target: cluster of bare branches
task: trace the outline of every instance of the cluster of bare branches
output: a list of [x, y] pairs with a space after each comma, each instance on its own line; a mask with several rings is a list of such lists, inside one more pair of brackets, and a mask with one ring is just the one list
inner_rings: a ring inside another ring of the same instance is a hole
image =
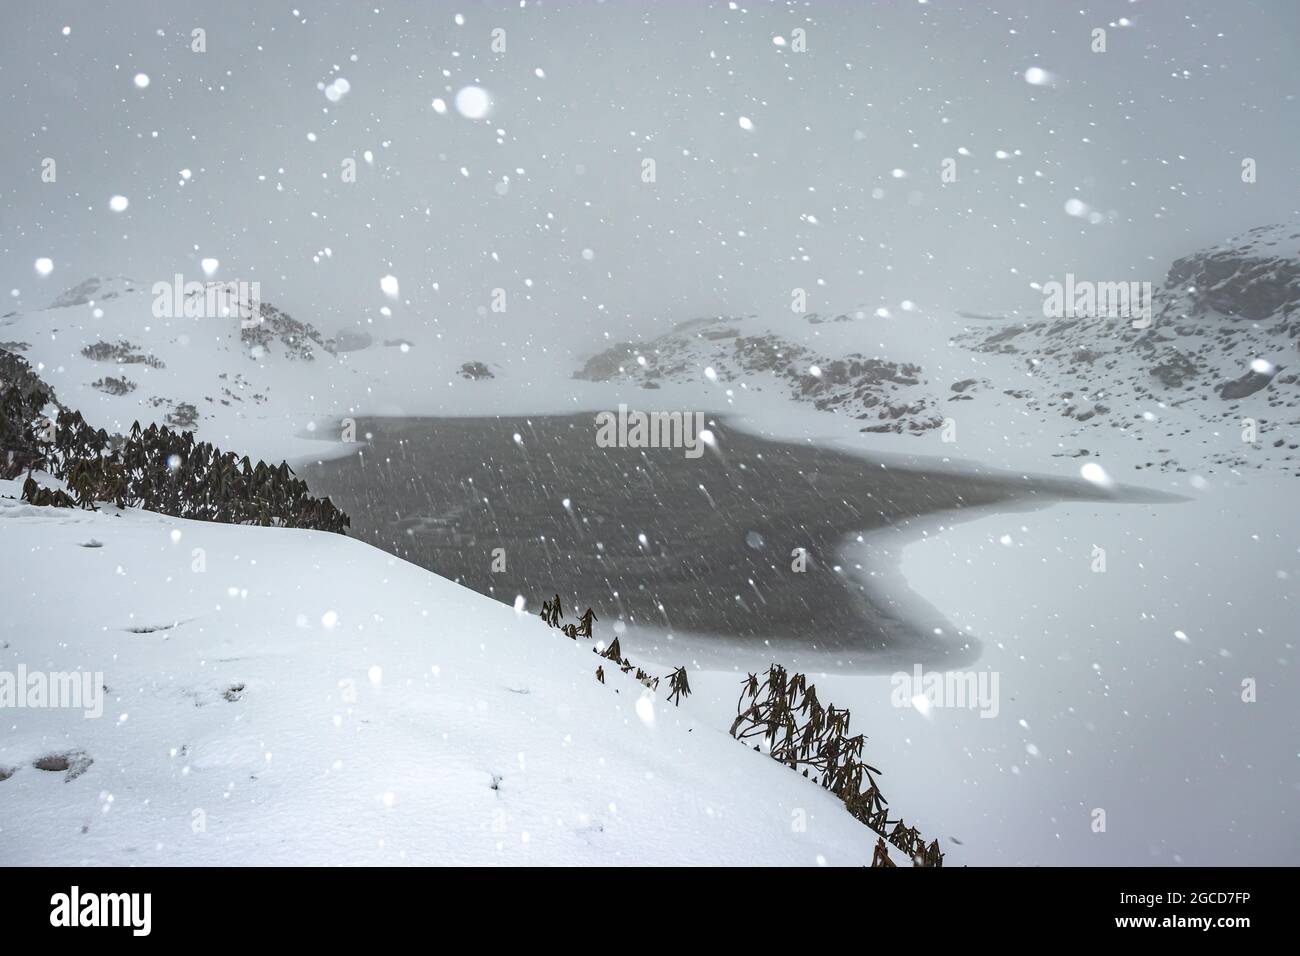
[[[592, 648], [595, 653], [613, 662], [623, 674], [627, 674], [635, 670], [635, 679], [651, 690], [658, 690], [659, 677], [650, 675], [641, 668], [634, 666], [630, 660], [623, 656], [617, 638], [615, 638], [610, 645], [603, 650]], [[604, 683], [603, 665], [598, 667], [598, 680]]]
[[870, 866], [873, 868], [892, 868], [897, 866], [889, 856], [887, 847], [883, 838], [878, 837], [873, 851], [872, 860]]
[[[544, 601], [540, 615], [549, 627], [558, 629], [567, 636], [575, 640], [580, 637], [593, 637], [592, 624], [598, 619], [589, 607], [576, 623], [562, 624], [563, 612], [561, 599], [558, 593], [553, 600]], [[660, 678], [648, 673], [623, 656], [618, 640], [616, 637], [605, 649], [593, 648], [593, 652], [610, 661], [625, 675], [635, 671], [634, 678], [650, 690], [658, 690]], [[681, 699], [691, 694], [685, 667], [677, 667], [669, 677], [669, 700], [678, 706]], [[599, 664], [594, 674], [599, 683], [605, 683], [604, 666]]]
[[668, 679], [670, 692], [668, 699], [678, 705], [681, 699], [691, 694], [687, 673], [685, 667], [678, 667], [673, 670]]
[[[917, 829], [888, 818], [888, 806], [874, 779], [882, 772], [863, 761], [864, 735], [849, 735], [850, 713], [831, 704], [823, 706], [803, 673], [789, 674], [782, 666], [773, 664], [763, 679], [751, 673], [743, 684], [730, 734], [743, 742], [754, 740], [755, 751], [764, 743], [771, 757], [811, 779], [840, 798], [851, 815], [904, 852], [919, 866], [942, 866], [943, 856], [936, 839], [927, 845]], [[877, 861], [888, 856], [879, 843], [871, 865], [886, 865]]]
[[[878, 834], [871, 867], [893, 867], [885, 841], [907, 854], [916, 866], [940, 867], [944, 858], [936, 838], [927, 845], [917, 828], [889, 819], [887, 802], [875, 782], [881, 771], [863, 761], [864, 735], [850, 735], [850, 711], [821, 703], [814, 688], [800, 672], [792, 674], [774, 663], [761, 681], [757, 674], [749, 674], [737, 703], [737, 716], [730, 729], [731, 735], [761, 751], [764, 744], [770, 756], [837, 795], [850, 814]], [[562, 602], [558, 595], [542, 604], [541, 617], [551, 627], [571, 638], [591, 637], [595, 613], [589, 608], [576, 623], [563, 624]], [[627, 675], [635, 670], [635, 679], [654, 691], [658, 689], [660, 678], [650, 675], [623, 656], [617, 637], [606, 647], [592, 650]], [[668, 676], [669, 700], [676, 705], [691, 692], [685, 667], [678, 667]], [[596, 680], [605, 683], [604, 664], [596, 667]]]

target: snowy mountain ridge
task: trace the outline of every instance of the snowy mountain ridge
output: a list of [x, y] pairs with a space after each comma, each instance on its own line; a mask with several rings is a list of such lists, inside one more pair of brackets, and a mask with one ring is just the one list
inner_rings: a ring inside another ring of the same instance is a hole
[[[1164, 283], [1152, 293], [1152, 326], [1138, 329], [1127, 318], [1087, 317], [1020, 319], [959, 314], [960, 326], [940, 314], [925, 315], [908, 302], [899, 314], [859, 307], [846, 313], [810, 313], [773, 322], [756, 316], [690, 320], [644, 342], [621, 342], [590, 357], [573, 375], [580, 380], [624, 383], [646, 391], [708, 379], [730, 389], [753, 391], [775, 388], [788, 400], [858, 420], [860, 432], [921, 437], [973, 420], [1030, 418], [1061, 432], [1064, 444], [1054, 455], [1086, 457], [1109, 445], [1098, 430], [1134, 444], [1135, 468], [1167, 471], [1265, 468], [1300, 475], [1300, 381], [1296, 350], [1300, 327], [1300, 227], [1274, 225], [1173, 262]], [[1189, 442], [1205, 425], [1221, 430], [1219, 444]], [[879, 336], [872, 352], [861, 347]]]
[[[1295, 367], [1300, 301], [1300, 228], [1275, 225], [1175, 261], [1154, 296], [1151, 328], [1105, 318], [976, 319], [928, 313], [909, 302], [895, 312], [882, 308], [771, 317], [696, 317], [642, 342], [616, 342], [572, 366], [533, 370], [532, 383], [570, 376], [571, 401], [598, 409], [632, 393], [663, 393], [652, 401], [683, 400], [703, 408], [726, 407], [741, 394], [855, 420], [861, 433], [924, 439], [923, 453], [948, 453], [949, 428], [1000, 416], [1034, 419], [1062, 435], [1057, 455], [1084, 457], [1097, 451], [1103, 430], [1132, 445], [1137, 467], [1169, 471], [1262, 468], [1300, 474], [1300, 378]], [[317, 424], [365, 414], [456, 414], [512, 410], [511, 388], [487, 383], [503, 371], [417, 343], [351, 331], [331, 337], [269, 303], [261, 303], [261, 322], [242, 330], [234, 319], [156, 318], [149, 291], [127, 279], [88, 279], [55, 298], [52, 307], [0, 319], [0, 346], [21, 352], [66, 401], [109, 430], [122, 430], [135, 420], [195, 428], [203, 435], [260, 454], [273, 454], [286, 435], [291, 455], [322, 455]], [[1219, 443], [1188, 440], [1206, 424], [1218, 430]]]
[[[1153, 447], [1146, 462], [1137, 466], [1168, 471], [1271, 468], [1300, 477], [1300, 378], [1297, 374], [1297, 339], [1300, 334], [1300, 227], [1272, 225], [1175, 261], [1153, 298], [1153, 321], [1148, 329], [1127, 321], [1102, 317], [1025, 320], [991, 330], [982, 324], [954, 338], [964, 348], [1017, 360], [1029, 374], [1024, 388], [1003, 391], [1038, 414], [1060, 414], [1081, 424], [1074, 434], [1091, 445], [1100, 440], [1093, 432], [1110, 428]], [[1223, 441], [1206, 444], [1193, 456], [1172, 446], [1206, 426]], [[986, 381], [967, 391], [975, 397], [990, 390]], [[1170, 416], [1171, 409], [1189, 414], [1191, 421]]]
[[[814, 342], [800, 343], [752, 316], [744, 318], [695, 319], [678, 324], [673, 330], [642, 344], [627, 342], [617, 344], [588, 359], [573, 377], [593, 381], [625, 380], [645, 389], [659, 389], [664, 381], [691, 381], [702, 375], [708, 380], [759, 391], [772, 386], [797, 402], [809, 403], [820, 411], [834, 411], [870, 422], [862, 431], [918, 433], [942, 425], [936, 399], [926, 391], [921, 365], [854, 353], [835, 355], [819, 352]], [[822, 321], [816, 313], [803, 316], [803, 321], [816, 326]], [[858, 321], [863, 316], [859, 310], [856, 320], [843, 313], [833, 321]]]

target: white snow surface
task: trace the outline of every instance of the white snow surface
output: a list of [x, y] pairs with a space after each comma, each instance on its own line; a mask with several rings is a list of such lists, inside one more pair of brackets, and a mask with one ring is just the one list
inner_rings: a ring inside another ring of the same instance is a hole
[[[325, 533], [192, 522], [139, 511], [91, 513], [29, 506], [15, 500], [18, 482], [0, 483], [0, 545], [6, 564], [6, 611], [0, 622], [0, 670], [102, 671], [106, 705], [97, 720], [72, 709], [5, 709], [0, 737], [0, 766], [13, 774], [0, 782], [0, 865], [165, 864], [557, 864], [864, 865], [876, 838], [824, 790], [729, 737], [725, 721], [666, 703], [666, 689], [638, 708], [645, 688], [608, 665], [600, 685], [591, 641], [572, 641], [541, 622], [354, 540]], [[32, 764], [51, 754], [83, 754], [93, 762], [78, 776], [38, 769]]]

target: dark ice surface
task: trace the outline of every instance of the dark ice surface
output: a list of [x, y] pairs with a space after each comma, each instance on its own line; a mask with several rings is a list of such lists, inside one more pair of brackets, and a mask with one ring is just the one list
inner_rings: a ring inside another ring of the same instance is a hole
[[[693, 460], [680, 449], [598, 448], [593, 413], [566, 416], [482, 418], [376, 418], [357, 421], [358, 454], [297, 469], [316, 494], [327, 494], [352, 517], [354, 536], [508, 604], [522, 594], [531, 612], [558, 592], [569, 620], [590, 605], [602, 623], [596, 633], [608, 639], [611, 621], [753, 641], [767, 640], [862, 656], [902, 656], [911, 661], [958, 664], [972, 658], [970, 642], [936, 637], [933, 628], [908, 619], [904, 604], [865, 586], [859, 576], [837, 567], [845, 540], [859, 532], [937, 523], [935, 515], [974, 508], [1022, 511], [1065, 499], [1154, 500], [1159, 494], [1101, 489], [1092, 484], [917, 464], [901, 466], [816, 445], [767, 440], [710, 418], [715, 445]], [[795, 548], [807, 549], [806, 571], [793, 571]]]

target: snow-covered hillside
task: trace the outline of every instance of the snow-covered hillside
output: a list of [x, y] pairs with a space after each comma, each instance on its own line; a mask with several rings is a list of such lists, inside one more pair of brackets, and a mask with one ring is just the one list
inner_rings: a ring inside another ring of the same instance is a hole
[[6, 558], [5, 613], [0, 620], [0, 668], [102, 673], [103, 715], [91, 720], [78, 709], [5, 709], [0, 737], [0, 864], [554, 864], [865, 865], [876, 839], [829, 793], [728, 736], [727, 727], [686, 700], [678, 709], [610, 666], [600, 685], [590, 641], [571, 641], [542, 622], [350, 539], [331, 534], [190, 522], [137, 511], [96, 513], [32, 507], [15, 500], [17, 482], [0, 483], [0, 550]]

